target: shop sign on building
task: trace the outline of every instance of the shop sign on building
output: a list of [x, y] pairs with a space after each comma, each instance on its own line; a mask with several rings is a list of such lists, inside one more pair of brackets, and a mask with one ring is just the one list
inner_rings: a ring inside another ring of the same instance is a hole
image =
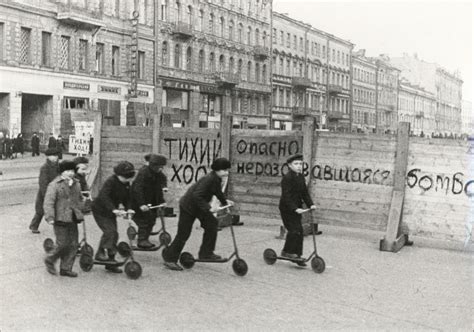
[[63, 88], [68, 89], [84, 90], [88, 90], [90, 89], [90, 85], [86, 83], [69, 82], [65, 81], [63, 83]]
[[115, 87], [109, 86], [98, 85], [98, 92], [108, 93], [115, 94], [119, 94], [121, 93], [121, 89], [119, 87]]

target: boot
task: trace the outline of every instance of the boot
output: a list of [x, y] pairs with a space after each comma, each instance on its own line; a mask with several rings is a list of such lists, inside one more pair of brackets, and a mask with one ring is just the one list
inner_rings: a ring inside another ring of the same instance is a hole
[[313, 231], [315, 235], [321, 235], [322, 233], [322, 231], [319, 231], [318, 228], [318, 224], [313, 224]]
[[108, 256], [109, 257], [108, 261], [115, 263], [119, 263], [115, 260], [115, 254], [113, 254], [109, 253]]
[[147, 239], [140, 239], [142, 240], [138, 240], [138, 244], [136, 245], [140, 248], [147, 249], [153, 248], [155, 246]]
[[105, 249], [103, 248], [99, 248], [95, 256], [95, 260], [100, 261], [108, 261], [108, 257], [106, 256]]

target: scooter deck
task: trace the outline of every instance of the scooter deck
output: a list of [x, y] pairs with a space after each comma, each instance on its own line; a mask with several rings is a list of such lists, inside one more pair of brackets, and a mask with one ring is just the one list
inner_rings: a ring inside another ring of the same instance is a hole
[[143, 248], [136, 246], [132, 246], [132, 250], [135, 251], [156, 251], [160, 249], [161, 247], [160, 245], [156, 245], [150, 248]]
[[200, 259], [198, 258], [193, 260], [196, 262], [200, 262], [211, 263], [225, 263], [229, 261], [229, 258], [214, 259]]
[[277, 256], [277, 259], [282, 260], [290, 261], [293, 262], [298, 263], [303, 262], [307, 262], [307, 259], [303, 257], [299, 258], [290, 258], [281, 256]]
[[94, 265], [98, 265], [111, 266], [117, 267], [121, 266], [125, 264], [125, 261], [119, 261], [121, 262], [113, 261], [102, 261], [94, 260]]

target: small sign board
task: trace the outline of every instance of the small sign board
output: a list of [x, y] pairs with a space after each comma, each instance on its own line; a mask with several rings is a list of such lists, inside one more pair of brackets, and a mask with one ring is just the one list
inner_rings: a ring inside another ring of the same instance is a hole
[[84, 138], [80, 137], [75, 138], [77, 137], [74, 135], [70, 135], [69, 138], [69, 153], [84, 155], [82, 154], [88, 154], [89, 152], [89, 146], [90, 142], [89, 139]]

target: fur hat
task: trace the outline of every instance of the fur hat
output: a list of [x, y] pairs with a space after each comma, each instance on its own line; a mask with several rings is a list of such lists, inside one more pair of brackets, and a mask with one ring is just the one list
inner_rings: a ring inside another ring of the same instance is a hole
[[87, 164], [89, 163], [89, 159], [85, 157], [81, 156], [74, 158], [73, 161], [76, 165], [81, 164]]
[[59, 172], [62, 173], [67, 170], [70, 170], [75, 171], [75, 167], [76, 165], [73, 161], [69, 160], [64, 160], [59, 163]]
[[133, 164], [127, 161], [121, 161], [115, 166], [113, 170], [116, 175], [122, 176], [126, 178], [130, 178], [134, 176], [135, 174], [135, 170]]
[[297, 153], [297, 154], [294, 155], [289, 157], [286, 162], [288, 163], [286, 164], [289, 164], [296, 160], [301, 160], [302, 162], [303, 158], [302, 154]]
[[214, 160], [211, 166], [211, 169], [215, 171], [230, 169], [231, 168], [231, 164], [229, 160], [225, 158], [219, 158]]
[[166, 165], [167, 161], [167, 159], [165, 156], [156, 154], [150, 154], [149, 156], [148, 163], [149, 161], [149, 166], [152, 170], [156, 172], [160, 170], [158, 169], [161, 168]]
[[49, 148], [45, 151], [45, 155], [47, 156], [58, 155], [58, 150], [55, 148]]

